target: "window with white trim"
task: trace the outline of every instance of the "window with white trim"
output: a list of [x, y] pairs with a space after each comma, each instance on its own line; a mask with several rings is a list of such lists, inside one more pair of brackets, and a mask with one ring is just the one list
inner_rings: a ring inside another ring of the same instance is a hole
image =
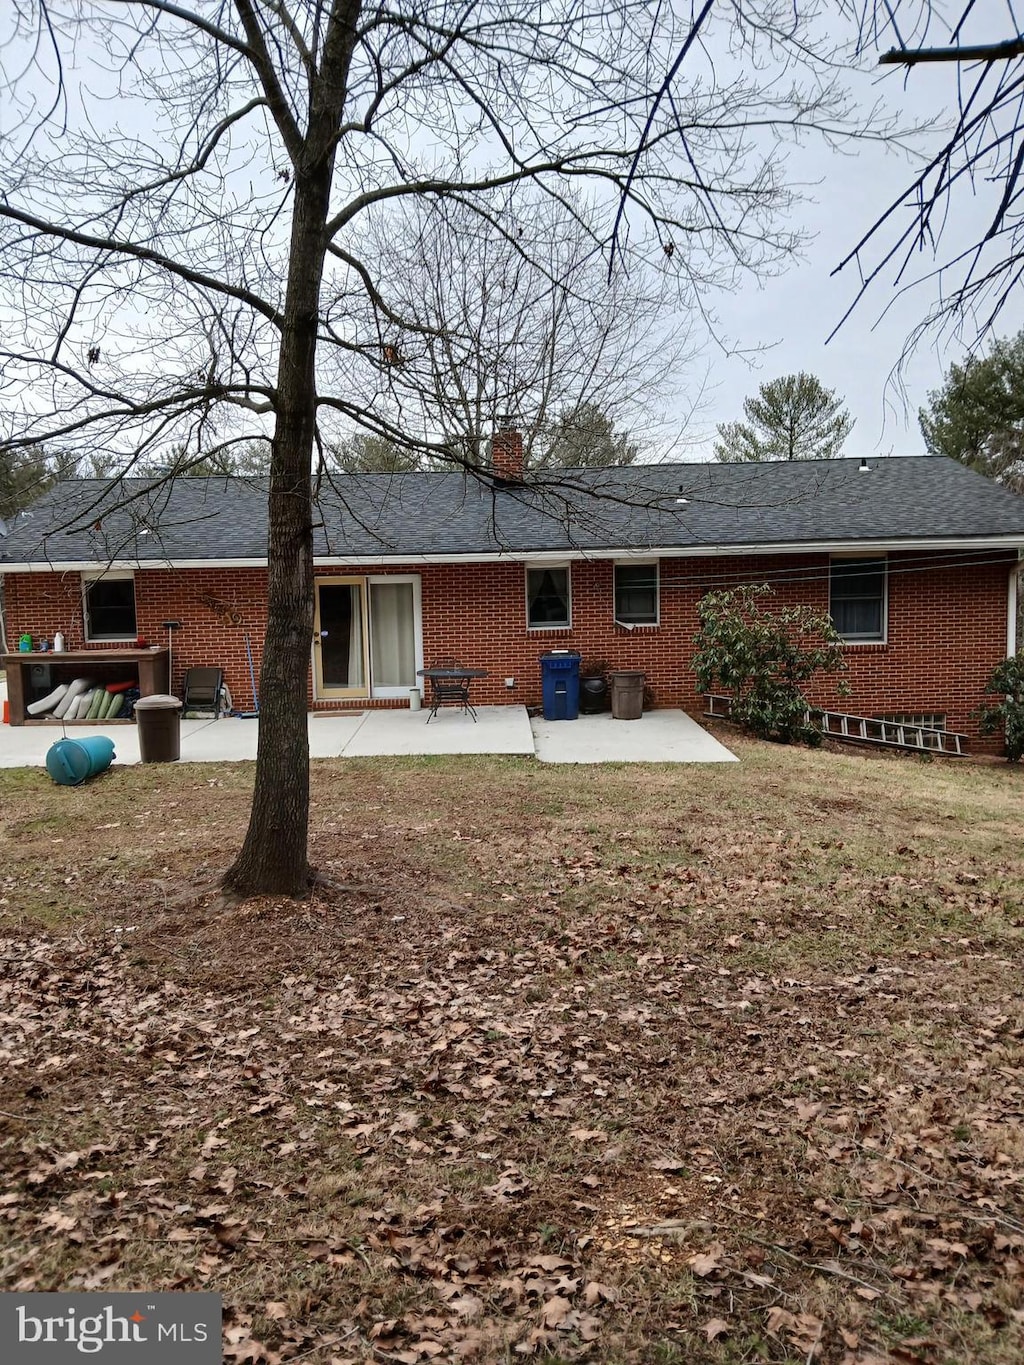
[[854, 643], [885, 642], [887, 626], [887, 562], [885, 558], [833, 557], [830, 562], [830, 612], [835, 629], [845, 641]]
[[659, 570], [657, 561], [641, 563], [614, 564], [614, 615], [616, 622], [628, 624], [657, 624], [659, 620]]
[[92, 642], [134, 640], [137, 636], [137, 626], [134, 575], [129, 571], [116, 571], [94, 576], [83, 575], [83, 612], [86, 640]]
[[571, 624], [571, 601], [570, 572], [568, 566], [539, 566], [526, 569], [527, 618], [528, 628], [568, 628]]

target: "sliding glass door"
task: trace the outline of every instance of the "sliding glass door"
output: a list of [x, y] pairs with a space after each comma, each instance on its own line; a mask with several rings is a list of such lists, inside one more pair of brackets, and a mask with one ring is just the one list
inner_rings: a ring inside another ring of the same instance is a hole
[[418, 575], [317, 578], [316, 583], [316, 605], [314, 635], [314, 662], [315, 694], [318, 699], [405, 696], [417, 684], [416, 671], [421, 664], [421, 637]]
[[314, 630], [316, 689], [318, 697], [331, 698], [367, 696], [368, 656], [366, 628], [366, 598], [365, 579], [347, 579], [318, 580], [316, 586], [316, 610]]
[[371, 580], [369, 584], [371, 659], [373, 693], [380, 694], [380, 689], [397, 689], [406, 693], [416, 684], [415, 607], [412, 581]]

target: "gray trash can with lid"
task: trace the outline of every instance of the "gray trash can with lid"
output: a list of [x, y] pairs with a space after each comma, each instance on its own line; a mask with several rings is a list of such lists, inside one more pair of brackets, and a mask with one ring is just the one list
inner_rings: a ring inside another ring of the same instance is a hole
[[623, 720], [633, 720], [642, 718], [645, 673], [633, 671], [616, 671], [610, 673], [612, 718]]
[[137, 724], [141, 761], [145, 763], [178, 761], [180, 757], [180, 718], [182, 702], [175, 697], [164, 694], [153, 694], [139, 698], [134, 707]]

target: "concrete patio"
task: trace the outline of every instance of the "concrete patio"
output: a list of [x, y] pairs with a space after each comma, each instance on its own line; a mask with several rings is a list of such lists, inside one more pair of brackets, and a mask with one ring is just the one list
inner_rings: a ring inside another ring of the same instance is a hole
[[697, 721], [681, 710], [664, 709], [646, 712], [638, 721], [617, 721], [608, 713], [581, 717], [575, 722], [551, 722], [539, 717], [531, 721], [537, 759], [549, 763], [710, 763], [738, 761], [735, 755], [704, 729]]
[[[524, 706], [477, 707], [478, 722], [455, 708], [442, 709], [428, 725], [428, 711], [386, 710], [331, 714], [311, 713], [307, 719], [311, 754], [313, 758], [493, 754], [528, 756], [550, 763], [699, 763], [736, 761], [735, 756], [681, 710], [650, 711], [637, 721], [614, 721], [609, 715], [583, 716], [572, 722], [548, 722], [539, 717], [531, 720]], [[181, 762], [222, 762], [255, 760], [259, 720], [227, 717], [181, 720]], [[43, 766], [50, 746], [63, 736], [60, 725], [0, 726], [0, 768]], [[114, 741], [117, 765], [141, 762], [136, 725], [67, 726], [68, 738], [104, 732]]]

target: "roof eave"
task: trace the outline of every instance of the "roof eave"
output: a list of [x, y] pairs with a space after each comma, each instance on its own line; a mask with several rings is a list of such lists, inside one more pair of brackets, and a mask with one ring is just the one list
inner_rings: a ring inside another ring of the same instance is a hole
[[[389, 553], [314, 556], [314, 567], [478, 563], [501, 562], [563, 562], [599, 559], [723, 557], [753, 554], [761, 555], [890, 552], [906, 550], [1006, 549], [1024, 553], [1024, 532], [997, 536], [980, 536], [856, 539], [696, 545], [608, 546], [581, 548], [529, 548], [437, 554]], [[0, 561], [0, 574], [119, 570], [266, 569], [266, 557], [147, 559], [134, 559], [7, 562]]]

